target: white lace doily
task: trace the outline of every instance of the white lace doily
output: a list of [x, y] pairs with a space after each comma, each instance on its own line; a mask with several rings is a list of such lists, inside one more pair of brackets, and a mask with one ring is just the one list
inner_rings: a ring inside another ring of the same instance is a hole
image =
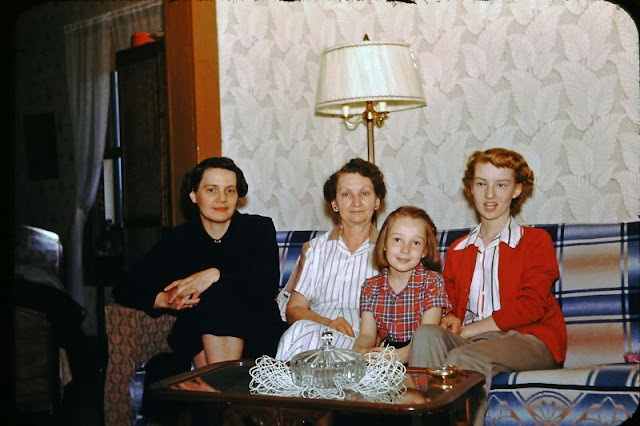
[[347, 391], [352, 391], [362, 395], [367, 401], [394, 403], [406, 392], [406, 387], [403, 382], [406, 368], [398, 359], [394, 347], [388, 347], [378, 353], [370, 353], [366, 355], [367, 365], [365, 373], [361, 380], [357, 382], [338, 373], [334, 378], [335, 388], [320, 388], [312, 385], [312, 377], [305, 377], [301, 386], [295, 383], [289, 367], [286, 362], [277, 360], [268, 356], [259, 357], [256, 361], [256, 365], [250, 369], [251, 381], [249, 385], [251, 393], [266, 395], [330, 399], [344, 399]]

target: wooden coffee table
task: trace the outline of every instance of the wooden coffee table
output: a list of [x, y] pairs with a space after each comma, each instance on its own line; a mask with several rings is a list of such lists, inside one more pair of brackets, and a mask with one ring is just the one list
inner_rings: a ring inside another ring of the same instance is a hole
[[398, 403], [367, 402], [362, 395], [351, 393], [343, 400], [272, 396], [249, 393], [249, 385], [251, 378], [248, 370], [256, 364], [251, 360], [237, 360], [218, 363], [180, 374], [153, 384], [148, 390], [163, 404], [174, 404], [176, 410], [180, 410], [180, 424], [247, 424], [242, 422], [234, 423], [230, 418], [251, 418], [255, 424], [271, 425], [332, 424], [336, 413], [360, 413], [370, 415], [387, 415], [412, 416], [411, 424], [419, 424], [432, 421], [435, 415], [447, 418], [450, 424], [469, 421], [469, 397], [485, 382], [484, 374], [467, 370], [458, 370], [454, 377], [445, 380], [432, 376], [423, 368], [408, 367], [405, 377], [407, 392]]

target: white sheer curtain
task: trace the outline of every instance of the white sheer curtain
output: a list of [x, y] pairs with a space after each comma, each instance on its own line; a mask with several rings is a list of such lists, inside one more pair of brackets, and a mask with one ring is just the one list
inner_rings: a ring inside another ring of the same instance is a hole
[[115, 52], [128, 47], [131, 34], [140, 31], [155, 32], [164, 28], [162, 0], [138, 1], [131, 6], [86, 20], [65, 26], [65, 41], [69, 102], [72, 130], [76, 188], [75, 207], [71, 234], [70, 249], [66, 251], [68, 263], [68, 277], [67, 290], [79, 304], [84, 305], [83, 235], [87, 215], [95, 200], [101, 174], [108, 119], [109, 92], [109, 73], [114, 70]]

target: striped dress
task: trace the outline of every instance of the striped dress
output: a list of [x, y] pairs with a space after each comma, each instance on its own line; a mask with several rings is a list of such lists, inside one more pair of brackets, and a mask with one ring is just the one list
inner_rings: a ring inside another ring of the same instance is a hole
[[[375, 245], [374, 238], [367, 239], [355, 252], [351, 254], [336, 229], [310, 241], [300, 278], [295, 289], [309, 301], [311, 310], [324, 317], [333, 319], [342, 316], [350, 323], [357, 338], [360, 323], [359, 310], [359, 302], [362, 285], [366, 279], [379, 273], [373, 266], [372, 258]], [[326, 326], [309, 320], [300, 320], [293, 323], [281, 337], [275, 359], [287, 361], [297, 354], [305, 351], [319, 348], [322, 344], [321, 335]], [[334, 329], [332, 346], [343, 349], [351, 349], [356, 340]]]

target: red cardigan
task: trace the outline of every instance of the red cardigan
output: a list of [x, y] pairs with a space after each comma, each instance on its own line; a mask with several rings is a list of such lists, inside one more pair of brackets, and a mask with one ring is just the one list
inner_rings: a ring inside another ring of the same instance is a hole
[[[552, 292], [552, 286], [559, 276], [557, 261], [551, 239], [545, 230], [524, 226], [522, 237], [517, 247], [513, 248], [500, 241], [498, 273], [501, 309], [493, 312], [493, 318], [500, 329], [505, 331], [514, 329], [525, 334], [532, 334], [546, 344], [558, 364], [563, 364], [566, 356], [567, 344], [566, 324], [560, 307]], [[474, 244], [462, 250], [452, 250], [465, 236], [454, 242], [448, 249], [443, 274], [446, 292], [453, 307], [453, 312], [462, 322], [467, 307], [470, 287], [476, 261], [477, 249]]]

